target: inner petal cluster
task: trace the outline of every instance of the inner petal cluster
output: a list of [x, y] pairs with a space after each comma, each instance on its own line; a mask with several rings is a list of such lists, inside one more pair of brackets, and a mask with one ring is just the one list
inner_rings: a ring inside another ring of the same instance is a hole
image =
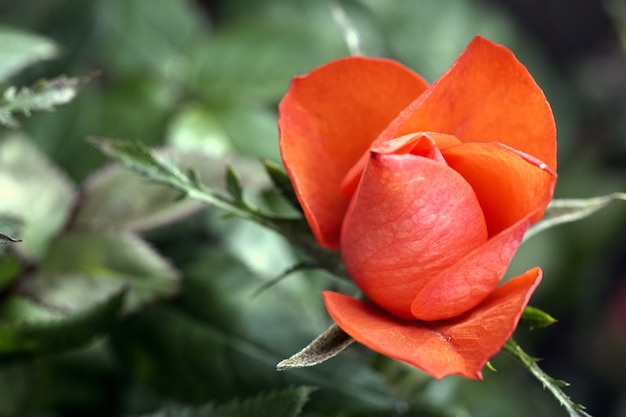
[[344, 179], [344, 190], [357, 183], [342, 227], [341, 244], [342, 257], [350, 275], [367, 296], [382, 308], [403, 319], [416, 319], [411, 312], [411, 303], [420, 290], [432, 280], [487, 240], [487, 229], [482, 209], [470, 184], [458, 173], [447, 165], [438, 145], [444, 148], [455, 145], [459, 142], [454, 136], [425, 133], [404, 136], [381, 144], [371, 150], [361, 172], [354, 168]]

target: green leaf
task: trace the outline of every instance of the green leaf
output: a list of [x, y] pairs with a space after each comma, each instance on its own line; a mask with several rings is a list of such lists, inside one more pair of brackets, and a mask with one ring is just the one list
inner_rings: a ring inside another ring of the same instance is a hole
[[46, 275], [80, 275], [84, 279], [74, 284], [77, 289], [85, 287], [100, 288], [126, 289], [127, 293], [123, 310], [125, 314], [133, 313], [147, 305], [178, 293], [180, 285], [178, 273], [170, 264], [142, 240], [133, 234], [122, 234], [90, 232], [66, 234], [57, 239], [41, 264], [40, 273]]
[[[149, 181], [146, 177], [123, 166], [117, 164], [106, 167], [92, 174], [81, 187], [80, 200], [70, 228], [74, 229], [143, 231], [171, 223], [204, 207], [200, 201], [192, 199], [180, 199], [181, 191], [166, 185]], [[225, 163], [223, 159], [198, 151], [171, 149], [163, 149], [157, 153], [165, 161], [175, 161], [177, 165], [185, 168], [191, 174], [185, 174], [190, 181], [190, 186], [195, 189], [207, 187], [224, 190], [223, 177]], [[261, 169], [250, 160], [242, 157], [232, 157], [232, 164], [243, 172], [242, 179], [249, 192], [257, 193], [268, 186], [268, 182], [262, 178]]]
[[[317, 284], [309, 279], [296, 278], [271, 288], [256, 297], [251, 296], [263, 280], [224, 251], [207, 249], [195, 253], [193, 262], [187, 262], [184, 272], [185, 286], [173, 305], [162, 304], [131, 317], [113, 335], [113, 343], [124, 367], [137, 378], [145, 381], [166, 395], [180, 401], [195, 402], [208, 396], [222, 402], [238, 395], [252, 395], [258, 391], [293, 384], [302, 384], [320, 387], [311, 406], [328, 412], [340, 410], [390, 410], [398, 402], [379, 374], [364, 364], [362, 354], [356, 350], [345, 352], [341, 359], [310, 368], [296, 369], [289, 372], [276, 372], [276, 363], [310, 341], [329, 322], [323, 308], [319, 289], [324, 283]], [[189, 366], [189, 358], [194, 358], [194, 366]]]
[[58, 53], [58, 48], [55, 43], [48, 39], [43, 37], [16, 29], [7, 27], [0, 27], [0, 82], [4, 82], [13, 75], [19, 72], [25, 68], [39, 61], [54, 58]]
[[537, 359], [533, 358], [523, 351], [521, 347], [511, 338], [505, 344], [503, 349], [521, 363], [536, 379], [542, 383], [543, 387], [552, 393], [552, 394], [566, 410], [570, 417], [591, 417], [584, 409], [582, 405], [573, 403], [569, 397], [560, 389], [568, 385], [566, 382], [552, 378], [543, 371], [537, 364]]
[[145, 231], [168, 224], [195, 212], [202, 207], [201, 203], [189, 199], [179, 200], [180, 192], [166, 186], [150, 182], [143, 176], [120, 165], [116, 164], [106, 167], [92, 174], [81, 187], [80, 203], [69, 227], [73, 230], [115, 231]]
[[557, 322], [557, 320], [553, 317], [547, 313], [535, 307], [527, 306], [524, 310], [520, 321], [532, 328], [542, 328], [547, 327]]
[[556, 199], [551, 202], [541, 220], [530, 228], [524, 237], [525, 240], [542, 231], [560, 224], [577, 221], [589, 216], [611, 203], [615, 201], [626, 201], [626, 193], [617, 192], [608, 195], [597, 197], [582, 199]]
[[[73, 286], [80, 277], [70, 276], [41, 276], [32, 278], [20, 294], [13, 295], [4, 301], [0, 310], [0, 361], [48, 352], [55, 352], [77, 347], [90, 341], [97, 335], [107, 331], [116, 320], [124, 299], [124, 290], [119, 288], [114, 292], [94, 294], [94, 288], [83, 288], [80, 294], [89, 296], [94, 303], [87, 305], [82, 300], [70, 299], [69, 294], [77, 295]], [[70, 306], [61, 299], [70, 302], [78, 301], [78, 305]], [[65, 293], [65, 297], [59, 296]]]
[[340, 353], [355, 341], [335, 324], [333, 324], [324, 332], [302, 350], [287, 359], [283, 360], [277, 364], [277, 370], [282, 371], [294, 368], [298, 368], [314, 366], [322, 363]]
[[207, 24], [202, 18], [202, 14], [197, 5], [190, 0], [161, 0], [157, 8], [152, 3], [139, 0], [111, 0], [103, 3], [97, 8], [100, 28], [107, 36], [102, 38], [98, 50], [100, 58], [119, 73], [144, 73], [148, 71], [173, 82], [185, 75], [187, 56], [187, 50], [203, 32]]
[[222, 209], [231, 214], [257, 222], [267, 227], [277, 230], [277, 224], [271, 216], [255, 210], [239, 201], [232, 198], [219, 190], [203, 187], [196, 181], [194, 176], [185, 173], [171, 161], [151, 149], [140, 143], [116, 140], [98, 139], [92, 139], [91, 142], [104, 153], [113, 158], [118, 160], [127, 166], [152, 180], [169, 186], [180, 191], [190, 197]]
[[295, 417], [300, 416], [303, 407], [313, 390], [311, 387], [302, 386], [298, 387], [289, 387], [281, 390], [261, 394], [241, 400], [234, 400], [224, 404], [218, 405], [209, 404], [197, 407], [168, 407], [153, 413], [141, 415], [136, 417], [240, 417], [244, 416], [267, 417]]
[[24, 241], [14, 248], [25, 256], [34, 260], [40, 259], [45, 252], [50, 240], [60, 229], [64, 224], [69, 214], [73, 199], [74, 187], [68, 178], [60, 171], [23, 136], [16, 134], [11, 134], [0, 141], [0, 215], [13, 217], [20, 220], [24, 224], [20, 238]]
[[320, 266], [341, 277], [347, 276], [338, 253], [320, 247], [312, 235], [304, 219], [279, 216], [264, 212], [241, 201], [235, 200], [225, 193], [213, 188], [203, 186], [197, 182], [195, 176], [185, 173], [171, 161], [151, 149], [140, 143], [117, 140], [101, 139], [92, 139], [91, 142], [104, 153], [152, 180], [169, 186], [181, 192], [189, 197], [221, 209], [232, 215], [251, 221], [282, 234]]
[[[191, 86], [209, 99], [221, 98], [223, 102], [238, 95], [243, 95], [247, 101], [277, 101], [285, 91], [291, 78], [296, 74], [303, 74], [318, 65], [346, 54], [347, 50], [339, 29], [333, 20], [326, 2], [297, 2], [282, 8], [279, 13], [263, 16], [255, 12], [254, 18], [243, 19], [236, 23], [223, 28], [213, 36], [195, 44], [189, 55], [192, 69]], [[316, 48], [304, 48], [303, 45], [316, 45]], [[250, 47], [250, 39], [254, 39], [254, 48]]]

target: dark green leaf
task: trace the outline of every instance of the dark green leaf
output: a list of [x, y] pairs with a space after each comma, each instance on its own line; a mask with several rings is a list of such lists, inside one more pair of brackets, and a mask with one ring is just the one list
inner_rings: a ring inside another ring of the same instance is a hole
[[171, 407], [152, 413], [143, 415], [140, 417], [241, 417], [245, 416], [264, 417], [295, 417], [299, 416], [313, 389], [309, 387], [289, 387], [279, 391], [275, 391], [261, 394], [241, 400], [235, 400], [224, 404], [218, 405], [209, 404], [204, 406], [194, 407]]
[[[0, 359], [4, 360], [48, 352], [54, 352], [77, 347], [90, 341], [97, 335], [107, 331], [116, 320], [124, 299], [124, 291], [120, 289], [107, 294], [101, 293], [92, 304], [76, 306], [74, 310], [66, 309], [54, 292], [70, 293], [75, 290], [71, 287], [78, 277], [55, 277], [48, 276], [36, 278], [41, 289], [48, 292], [49, 297], [44, 301], [38, 297], [43, 294], [28, 292], [12, 296], [4, 302], [0, 311]], [[83, 294], [93, 292], [93, 288], [89, 288]], [[58, 304], [48, 304], [49, 300]]]
[[[312, 406], [329, 412], [333, 410], [389, 410], [397, 401], [379, 375], [363, 363], [357, 351], [345, 352], [341, 359], [310, 368], [297, 369], [287, 372], [276, 372], [276, 363], [312, 340], [328, 320], [322, 306], [320, 291], [312, 289], [310, 281], [297, 278], [273, 287], [256, 297], [251, 296], [263, 281], [222, 250], [205, 250], [196, 254], [197, 259], [184, 272], [186, 284], [174, 307], [161, 305], [131, 317], [119, 331], [113, 334], [113, 341], [125, 367], [136, 376], [143, 375], [162, 392], [181, 401], [197, 401], [208, 396], [224, 401], [238, 395], [252, 395], [260, 390], [294, 384], [302, 384], [320, 387]], [[194, 358], [193, 366], [189, 366], [189, 358]]]

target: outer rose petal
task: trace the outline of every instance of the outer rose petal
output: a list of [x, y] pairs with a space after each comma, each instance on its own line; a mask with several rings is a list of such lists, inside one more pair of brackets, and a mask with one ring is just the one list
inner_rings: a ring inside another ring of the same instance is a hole
[[482, 379], [481, 369], [490, 358], [498, 352], [507, 339], [511, 336], [532, 293], [540, 282], [542, 270], [534, 268], [500, 286], [475, 309], [457, 318], [436, 322], [404, 321], [386, 313], [372, 304], [359, 301], [344, 295], [328, 291], [323, 293], [328, 312], [337, 325], [358, 342], [379, 353], [412, 365], [437, 378], [455, 374], [474, 379]]
[[[410, 309], [414, 298], [425, 284], [455, 264], [466, 255], [486, 242], [487, 233], [481, 208], [471, 186], [454, 170], [424, 157], [408, 154], [383, 154], [373, 153], [362, 177], [360, 185], [346, 214], [342, 230], [341, 253], [347, 272], [368, 297], [390, 313], [406, 319], [413, 318]], [[474, 305], [484, 299], [483, 295]]]
[[547, 164], [552, 171], [556, 171], [556, 130], [551, 110], [545, 96], [526, 69], [508, 49], [476, 36], [448, 71], [437, 80], [426, 92], [407, 107], [376, 141], [384, 141], [413, 132], [432, 131], [454, 135], [463, 142], [500, 142], [533, 156]]
[[469, 143], [441, 150], [449, 165], [463, 176], [472, 186], [479, 200], [485, 216], [490, 236], [494, 236], [532, 213], [532, 222], [539, 220], [551, 199], [557, 176], [543, 164], [520, 152], [497, 143]]
[[419, 292], [412, 302], [411, 311], [415, 318], [427, 321], [434, 321], [457, 316], [473, 308], [484, 300], [495, 288], [504, 275], [511, 261], [517, 250], [530, 223], [528, 219], [523, 219], [512, 227], [493, 237], [481, 246], [460, 259], [452, 266], [431, 279]]
[[415, 73], [391, 60], [354, 57], [337, 60], [316, 69], [307, 75], [295, 78], [279, 107], [280, 146], [284, 164], [291, 179], [309, 224], [320, 246], [338, 249], [341, 223], [349, 201], [340, 194], [340, 184], [347, 172], [367, 150], [378, 135], [404, 108], [427, 88], [427, 83]]

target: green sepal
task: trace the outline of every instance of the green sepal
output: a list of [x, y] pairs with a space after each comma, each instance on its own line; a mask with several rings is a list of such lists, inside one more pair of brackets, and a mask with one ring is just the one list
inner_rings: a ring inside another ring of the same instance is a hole
[[527, 306], [524, 310], [521, 319], [521, 323], [525, 324], [531, 328], [542, 328], [547, 327], [557, 322], [557, 319], [556, 319], [547, 313], [537, 308], [531, 306]]

